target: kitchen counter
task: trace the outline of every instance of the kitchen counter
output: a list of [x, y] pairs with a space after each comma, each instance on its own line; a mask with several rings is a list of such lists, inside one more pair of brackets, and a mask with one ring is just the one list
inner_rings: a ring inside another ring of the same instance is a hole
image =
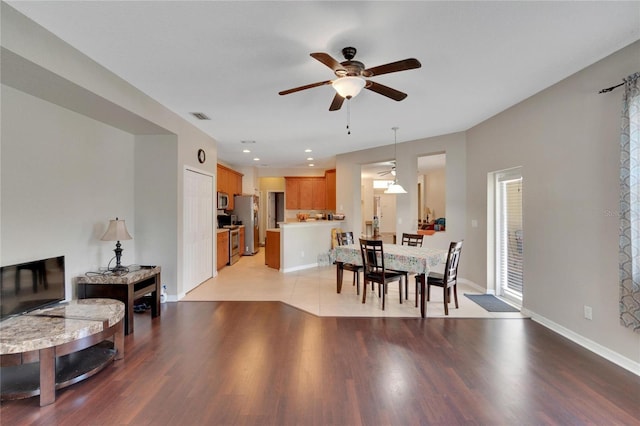
[[318, 266], [318, 256], [327, 254], [331, 249], [332, 229], [345, 227], [345, 220], [309, 220], [304, 222], [289, 222], [279, 223], [280, 228], [280, 270], [285, 273], [314, 267]]
[[216, 231], [217, 234], [224, 233], [226, 232], [227, 234], [229, 231], [229, 229], [227, 229], [217, 228]]
[[299, 221], [294, 219], [293, 221], [278, 222], [279, 226], [320, 226], [324, 226], [329, 225], [334, 226], [338, 226], [346, 220], [313, 220], [309, 219], [305, 221]]

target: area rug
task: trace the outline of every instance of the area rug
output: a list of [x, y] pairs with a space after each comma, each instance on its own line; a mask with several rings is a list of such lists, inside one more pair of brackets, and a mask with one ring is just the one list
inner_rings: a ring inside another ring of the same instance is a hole
[[473, 294], [465, 294], [464, 295], [471, 300], [476, 303], [489, 312], [519, 312], [519, 310], [508, 304], [499, 299], [493, 295], [483, 294], [479, 295]]

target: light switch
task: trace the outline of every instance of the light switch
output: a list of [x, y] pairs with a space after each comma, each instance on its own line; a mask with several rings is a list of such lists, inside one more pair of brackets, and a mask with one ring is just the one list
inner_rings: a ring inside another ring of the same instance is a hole
[[471, 224], [472, 228], [477, 228], [478, 226], [478, 221], [474, 219], [472, 221], [471, 219]]

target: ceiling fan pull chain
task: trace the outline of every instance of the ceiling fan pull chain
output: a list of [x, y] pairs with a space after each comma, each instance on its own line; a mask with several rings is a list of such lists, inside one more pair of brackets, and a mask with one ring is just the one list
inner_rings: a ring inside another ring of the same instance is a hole
[[347, 98], [347, 127], [346, 125], [347, 130], [347, 134], [349, 135], [351, 134], [350, 127], [350, 98]]

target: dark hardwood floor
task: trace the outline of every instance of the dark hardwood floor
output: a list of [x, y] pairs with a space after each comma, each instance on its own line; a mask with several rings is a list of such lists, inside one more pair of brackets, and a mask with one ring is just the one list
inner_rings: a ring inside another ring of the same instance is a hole
[[460, 319], [338, 318], [316, 317], [279, 302], [182, 302], [162, 304], [162, 316], [151, 321], [150, 314], [135, 314], [136, 331], [125, 338], [125, 357], [90, 379], [57, 392], [57, 402], [41, 409], [37, 398], [2, 402], [0, 418], [1, 425], [51, 424], [70, 425], [424, 425], [583, 425], [640, 425], [640, 378], [588, 351], [528, 319]]

